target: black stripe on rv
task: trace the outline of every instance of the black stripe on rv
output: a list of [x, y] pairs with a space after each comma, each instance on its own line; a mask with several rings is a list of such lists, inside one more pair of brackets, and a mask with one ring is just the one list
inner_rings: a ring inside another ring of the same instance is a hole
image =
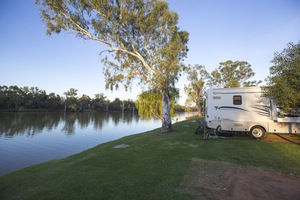
[[255, 110], [253, 111], [260, 115], [266, 116], [270, 116], [270, 108], [269, 106], [259, 105], [253, 105], [255, 106], [250, 106]]
[[249, 112], [248, 110], [242, 108], [229, 106], [215, 106], [216, 110], [222, 110], [220, 109], [225, 110], [225, 109], [228, 110], [240, 110], [244, 111]]

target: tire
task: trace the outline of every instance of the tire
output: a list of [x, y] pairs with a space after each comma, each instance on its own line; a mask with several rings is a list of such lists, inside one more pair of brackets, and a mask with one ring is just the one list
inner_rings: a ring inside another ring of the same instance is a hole
[[259, 126], [255, 126], [251, 128], [250, 132], [250, 136], [255, 139], [263, 139], [265, 136], [265, 132], [267, 131], [263, 130], [265, 129]]
[[220, 125], [218, 125], [215, 130], [216, 135], [218, 136], [222, 136], [222, 129]]
[[226, 133], [222, 131], [222, 127], [219, 125], [218, 127], [217, 125], [216, 131], [217, 132], [215, 132], [217, 136], [222, 137], [226, 137]]
[[222, 131], [222, 127], [220, 125], [216, 127], [215, 132], [217, 136], [222, 137], [232, 137], [234, 134], [232, 132], [228, 131]]

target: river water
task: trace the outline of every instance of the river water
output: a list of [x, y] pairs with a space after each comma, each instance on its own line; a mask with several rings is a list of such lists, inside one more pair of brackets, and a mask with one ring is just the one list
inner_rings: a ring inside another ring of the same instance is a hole
[[[139, 133], [161, 127], [161, 122], [156, 119], [145, 120], [141, 118], [135, 113], [93, 113], [88, 112], [84, 113], [0, 113], [0, 175], [20, 169], [29, 166], [55, 159], [63, 158], [109, 141], [115, 140], [122, 137]], [[192, 115], [195, 113], [181, 113], [177, 115], [178, 121], [184, 120], [186, 116]]]

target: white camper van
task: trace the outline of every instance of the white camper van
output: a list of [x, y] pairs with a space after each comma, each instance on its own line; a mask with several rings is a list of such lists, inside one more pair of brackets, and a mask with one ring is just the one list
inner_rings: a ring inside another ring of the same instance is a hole
[[208, 128], [215, 129], [217, 134], [225, 131], [236, 132], [248, 132], [253, 138], [260, 139], [265, 136], [265, 132], [284, 133], [292, 134], [296, 133], [300, 133], [300, 115], [283, 115], [272, 100], [264, 97], [260, 87], [247, 87], [245, 88], [223, 88], [215, 89], [217, 88], [208, 89], [206, 93], [206, 123]]

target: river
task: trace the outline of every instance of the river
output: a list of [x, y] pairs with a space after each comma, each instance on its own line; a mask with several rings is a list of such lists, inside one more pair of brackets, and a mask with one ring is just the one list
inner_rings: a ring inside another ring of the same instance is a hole
[[[141, 118], [135, 113], [100, 113], [84, 112], [82, 113], [0, 113], [0, 175], [14, 171], [26, 167], [47, 161], [66, 157], [80, 152], [106, 142], [118, 139], [122, 137], [152, 130], [161, 126], [161, 122], [156, 119], [145, 120]], [[179, 121], [184, 120], [186, 116], [190, 116], [196, 113], [179, 113], [177, 117]]]

